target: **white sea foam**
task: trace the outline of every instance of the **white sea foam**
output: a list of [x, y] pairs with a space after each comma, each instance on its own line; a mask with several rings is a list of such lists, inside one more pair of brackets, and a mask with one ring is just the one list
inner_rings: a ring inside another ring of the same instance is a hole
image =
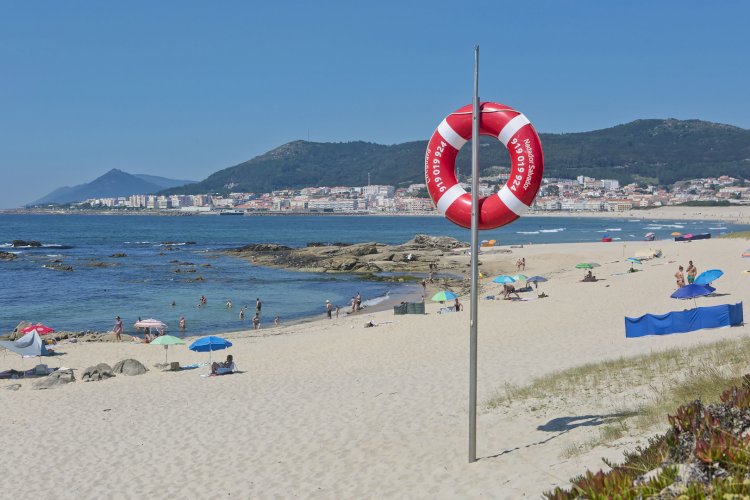
[[539, 230], [539, 232], [544, 233], [555, 233], [565, 231], [566, 228], [558, 228], [554, 229], [543, 229]]
[[539, 234], [539, 231], [517, 231], [516, 234]]
[[707, 229], [716, 230], [724, 230], [728, 228], [726, 227], [710, 227]]
[[621, 228], [607, 228], [606, 231], [620, 231], [623, 229]]
[[385, 295], [366, 300], [362, 302], [362, 306], [369, 307], [375, 306], [376, 305], [388, 299], [389, 299], [389, 293], [388, 291]]
[[641, 222], [641, 220], [639, 219], [629, 219], [628, 222]]

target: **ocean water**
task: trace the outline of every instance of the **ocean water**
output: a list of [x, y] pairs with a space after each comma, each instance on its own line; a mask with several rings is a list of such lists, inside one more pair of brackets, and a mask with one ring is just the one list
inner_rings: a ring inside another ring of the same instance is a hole
[[[270, 242], [303, 247], [309, 242], [364, 242], [403, 243], [419, 233], [454, 237], [469, 242], [470, 232], [436, 216], [291, 216], [277, 217], [205, 216], [163, 217], [159, 216], [37, 215], [1, 214], [0, 219], [0, 249], [20, 254], [14, 261], [0, 261], [0, 333], [12, 330], [20, 320], [38, 321], [60, 330], [108, 330], [117, 314], [123, 318], [127, 333], [138, 317], [161, 319], [175, 332], [180, 315], [186, 318], [188, 336], [249, 328], [257, 297], [262, 300], [262, 325], [270, 326], [278, 314], [282, 322], [324, 315], [326, 298], [344, 309], [359, 290], [366, 305], [420, 294], [419, 285], [368, 282], [352, 275], [303, 273], [259, 267], [237, 258], [221, 255], [215, 251], [255, 243]], [[482, 232], [480, 238], [497, 240], [498, 244], [512, 244], [598, 241], [605, 234], [622, 241], [642, 240], [645, 232], [655, 232], [658, 239], [667, 239], [672, 231], [716, 234], [750, 229], [750, 227], [713, 221], [666, 221], [555, 217], [535, 218], [527, 216], [504, 228]], [[13, 239], [36, 240], [44, 244], [43, 248], [11, 248]], [[57, 259], [75, 268], [71, 273], [42, 267]], [[242, 305], [249, 306], [243, 322], [238, 317]], [[209, 300], [204, 307], [196, 307], [202, 294]], [[91, 264], [103, 262], [112, 267], [96, 267]], [[225, 305], [228, 299], [234, 304], [230, 311]], [[200, 275], [205, 281], [191, 281]], [[112, 256], [124, 252], [125, 257]]]

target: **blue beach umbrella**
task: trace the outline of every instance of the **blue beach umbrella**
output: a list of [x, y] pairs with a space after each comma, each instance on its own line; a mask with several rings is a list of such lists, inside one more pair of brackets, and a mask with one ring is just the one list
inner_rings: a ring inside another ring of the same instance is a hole
[[641, 260], [637, 258], [633, 257], [630, 257], [626, 259], [627, 261], [638, 264], [642, 264]]
[[438, 302], [443, 302], [453, 300], [457, 298], [458, 297], [455, 293], [448, 291], [442, 291], [437, 293], [433, 296], [431, 300]]
[[495, 283], [504, 284], [508, 284], [516, 282], [516, 281], [513, 277], [505, 275], [495, 277], [492, 281]]
[[694, 284], [703, 285], [707, 285], [724, 275], [723, 271], [715, 269], [705, 271], [698, 275], [694, 281]]
[[542, 276], [533, 276], [529, 278], [528, 277], [527, 282], [533, 283], [544, 282], [548, 281], [548, 279]]
[[193, 342], [189, 347], [190, 350], [198, 352], [209, 352], [209, 363], [211, 360], [211, 354], [213, 351], [222, 350], [232, 346], [231, 342], [220, 337], [214, 336], [206, 336], [208, 337], [203, 337]]
[[716, 289], [708, 285], [693, 284], [689, 284], [678, 289], [670, 295], [671, 298], [680, 299], [694, 299], [694, 305], [696, 297], [711, 295]]

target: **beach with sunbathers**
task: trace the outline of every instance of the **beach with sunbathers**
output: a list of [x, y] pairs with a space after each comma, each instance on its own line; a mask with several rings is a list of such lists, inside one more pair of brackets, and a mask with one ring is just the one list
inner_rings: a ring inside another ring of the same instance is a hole
[[[725, 272], [714, 295], [697, 299], [698, 305], [734, 304], [749, 299], [747, 264], [740, 256], [749, 244], [744, 239], [713, 239], [689, 242], [582, 243], [483, 248], [480, 257], [482, 280], [479, 305], [477, 463], [467, 464], [469, 324], [470, 297], [459, 295], [464, 311], [438, 315], [442, 303], [426, 301], [426, 314], [393, 315], [393, 311], [367, 312], [320, 320], [224, 334], [233, 347], [212, 353], [211, 362], [223, 362], [230, 353], [239, 373], [210, 377], [209, 353], [190, 351], [186, 345], [169, 345], [169, 361], [196, 369], [163, 372], [164, 347], [132, 342], [59, 343], [55, 350], [64, 353], [44, 360], [50, 367], [73, 368], [78, 381], [50, 390], [32, 390], [33, 378], [0, 381], [1, 430], [9, 463], [33, 463], [38, 473], [31, 482], [14, 473], [0, 478], [0, 488], [9, 498], [64, 492], [84, 499], [117, 493], [126, 497], [426, 497], [445, 498], [538, 496], [588, 469], [606, 468], [601, 457], [616, 461], [665, 427], [666, 420], [642, 429], [626, 417], [659, 396], [653, 390], [663, 382], [649, 371], [621, 373], [614, 365], [603, 375], [573, 378], [567, 391], [555, 386], [531, 397], [522, 390], [540, 379], [592, 364], [699, 346], [708, 349], [717, 341], [749, 339], [746, 326], [626, 340], [623, 318], [694, 308], [693, 301], [672, 300], [675, 268], [692, 260], [703, 269], [720, 268]], [[501, 297], [503, 285], [491, 282], [496, 275], [513, 274], [519, 257], [527, 259], [525, 274], [543, 276], [548, 280], [519, 293], [520, 300], [485, 300], [490, 296]], [[96, 382], [81, 382], [80, 374], [91, 365], [137, 359], [150, 370], [139, 377], [122, 375]], [[4, 369], [26, 371], [38, 362], [5, 352], [0, 355]], [[634, 274], [626, 258], [659, 248], [663, 257], [643, 260]], [[580, 262], [597, 262], [595, 283], [581, 283]], [[601, 432], [616, 422], [623, 428], [614, 440], [604, 440]], [[468, 265], [468, 255], [457, 253], [446, 258]], [[691, 356], [684, 354], [686, 377]]]

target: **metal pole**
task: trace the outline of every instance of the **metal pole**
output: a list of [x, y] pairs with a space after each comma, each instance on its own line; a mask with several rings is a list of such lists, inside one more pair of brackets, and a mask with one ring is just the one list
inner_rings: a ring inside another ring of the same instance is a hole
[[478, 253], [479, 239], [478, 235], [479, 217], [479, 144], [480, 112], [478, 92], [478, 78], [479, 46], [475, 45], [474, 89], [473, 98], [472, 127], [472, 185], [471, 189], [472, 205], [471, 234], [471, 271], [470, 346], [470, 373], [469, 418], [469, 463], [476, 462], [476, 421], [477, 399], [477, 329], [478, 307]]

